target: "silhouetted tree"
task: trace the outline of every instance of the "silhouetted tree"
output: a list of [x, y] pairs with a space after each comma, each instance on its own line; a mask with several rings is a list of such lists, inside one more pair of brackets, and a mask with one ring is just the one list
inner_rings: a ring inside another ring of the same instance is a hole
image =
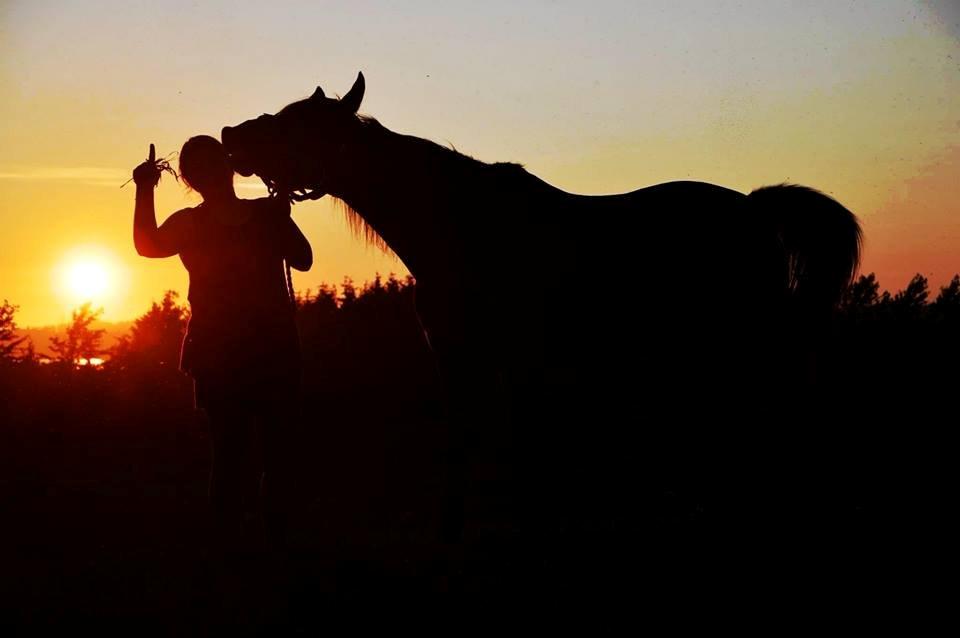
[[942, 314], [956, 315], [960, 310], [960, 275], [955, 275], [947, 286], [941, 287], [940, 292], [933, 303], [933, 307]]
[[381, 275], [377, 272], [373, 281], [366, 284], [363, 288], [363, 296], [368, 299], [381, 297], [385, 292], [384, 288], [382, 284]]
[[385, 285], [386, 292], [389, 294], [396, 294], [401, 291], [402, 285], [400, 281], [396, 277], [395, 273], [391, 272]]
[[318, 306], [335, 311], [337, 307], [337, 291], [336, 286], [328, 286], [326, 283], [321, 284], [312, 300], [312, 303]]
[[22, 363], [32, 364], [37, 363], [39, 359], [32, 338], [26, 337], [25, 345], [21, 346], [19, 354], [17, 356], [17, 360]]
[[25, 341], [25, 337], [17, 337], [17, 326], [15, 320], [15, 314], [19, 307], [11, 304], [5, 299], [2, 305], [0, 305], [0, 360], [9, 360], [13, 359], [15, 350]]
[[350, 277], [344, 277], [342, 284], [342, 291], [340, 299], [340, 303], [341, 307], [353, 305], [357, 298], [357, 292], [352, 280]]
[[848, 289], [843, 301], [843, 305], [845, 309], [866, 308], [877, 304], [880, 298], [879, 293], [879, 284], [874, 273], [867, 275], [861, 275], [857, 281]]
[[186, 307], [178, 305], [178, 293], [168, 289], [160, 303], [152, 303], [150, 310], [135, 321], [128, 334], [119, 340], [112, 352], [114, 361], [121, 366], [136, 363], [178, 367], [180, 349], [187, 322], [188, 311]]
[[102, 313], [103, 309], [92, 310], [89, 301], [73, 312], [71, 322], [67, 327], [63, 338], [57, 337], [50, 337], [50, 349], [55, 355], [57, 361], [66, 364], [77, 365], [83, 361], [98, 357], [105, 353], [100, 342], [105, 331], [101, 329], [95, 330], [91, 328], [92, 323], [97, 320]]
[[893, 296], [892, 301], [894, 311], [900, 316], [904, 318], [914, 318], [918, 317], [925, 307], [929, 295], [927, 279], [920, 274], [916, 274], [911, 280], [906, 288]]

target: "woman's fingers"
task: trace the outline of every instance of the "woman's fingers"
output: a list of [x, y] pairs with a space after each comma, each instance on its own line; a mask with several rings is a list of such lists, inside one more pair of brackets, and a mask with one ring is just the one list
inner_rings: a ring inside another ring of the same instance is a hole
[[152, 142], [149, 146], [149, 150], [148, 161], [153, 162], [155, 162], [155, 147], [153, 143]]

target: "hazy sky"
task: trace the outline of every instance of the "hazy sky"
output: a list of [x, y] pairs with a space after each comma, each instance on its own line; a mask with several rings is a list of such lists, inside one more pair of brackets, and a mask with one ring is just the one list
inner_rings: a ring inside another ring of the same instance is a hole
[[[581, 193], [613, 193], [673, 179], [707, 180], [745, 191], [784, 180], [814, 186], [835, 196], [863, 219], [867, 238], [865, 271], [876, 271], [885, 287], [900, 288], [918, 270], [938, 286], [960, 269], [960, 7], [957, 1], [830, 1], [506, 2], [185, 2], [5, 0], [0, 10], [0, 297], [20, 305], [19, 323], [33, 325], [63, 321], [79, 300], [62, 291], [62, 269], [73, 260], [95, 254], [112, 264], [114, 287], [97, 300], [111, 320], [139, 315], [169, 287], [185, 292], [187, 277], [178, 259], [150, 260], [136, 257], [131, 238], [134, 187], [119, 188], [153, 141], [162, 155], [179, 148], [186, 138], [274, 110], [323, 86], [327, 94], [346, 92], [359, 69], [367, 76], [364, 110], [392, 129], [447, 143], [480, 159], [516, 161], [558, 187]], [[315, 247], [315, 266], [294, 278], [297, 288], [403, 270], [402, 264], [360, 244], [327, 202], [297, 204], [294, 215]], [[166, 176], [157, 191], [160, 217], [200, 201]], [[260, 193], [245, 186], [244, 197]]]

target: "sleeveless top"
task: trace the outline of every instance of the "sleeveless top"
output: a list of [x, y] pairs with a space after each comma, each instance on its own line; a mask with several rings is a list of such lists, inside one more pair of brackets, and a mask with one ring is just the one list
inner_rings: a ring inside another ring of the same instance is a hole
[[299, 343], [292, 304], [288, 293], [284, 264], [284, 247], [293, 221], [284, 207], [289, 204], [268, 198], [253, 200], [237, 200], [236, 205], [249, 207], [249, 215], [243, 223], [232, 225], [218, 222], [210, 205], [206, 203], [183, 212], [190, 215], [193, 230], [192, 239], [180, 250], [180, 257], [189, 274], [189, 295], [191, 314], [181, 352], [180, 368], [196, 379], [253, 379], [288, 374], [299, 368]]

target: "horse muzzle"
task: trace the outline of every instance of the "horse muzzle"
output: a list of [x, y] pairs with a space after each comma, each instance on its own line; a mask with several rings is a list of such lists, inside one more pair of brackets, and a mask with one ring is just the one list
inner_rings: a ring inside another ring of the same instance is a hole
[[237, 173], [245, 177], [249, 177], [255, 173], [255, 167], [253, 163], [246, 153], [240, 150], [241, 144], [239, 139], [239, 135], [235, 127], [223, 127], [221, 134], [221, 141], [232, 169]]

